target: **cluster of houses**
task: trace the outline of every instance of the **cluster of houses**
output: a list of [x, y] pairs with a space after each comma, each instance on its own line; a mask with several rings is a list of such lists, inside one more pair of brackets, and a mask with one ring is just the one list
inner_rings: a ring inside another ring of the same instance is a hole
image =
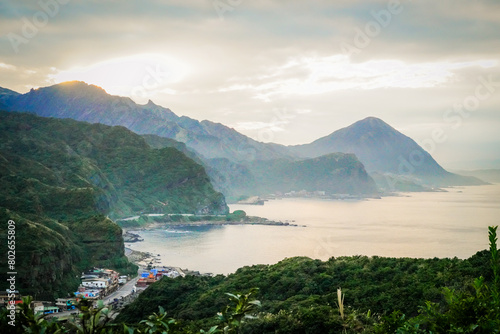
[[272, 194], [271, 196], [273, 195], [276, 197], [322, 197], [326, 196], [326, 192], [324, 191], [311, 191], [302, 190], [298, 191], [292, 191], [284, 193], [277, 192], [276, 194]]
[[[81, 283], [73, 298], [58, 298], [55, 303], [53, 302], [34, 301], [32, 305], [35, 313], [49, 314], [75, 310], [75, 305], [80, 298], [85, 298], [91, 300], [99, 300], [110, 294], [118, 289], [120, 285], [124, 284], [130, 279], [126, 276], [120, 276], [118, 272], [110, 269], [103, 269], [95, 268], [81, 274]], [[179, 269], [167, 267], [161, 267], [142, 272], [136, 284], [136, 289], [143, 290], [153, 283], [165, 276], [172, 278], [185, 275], [183, 271]], [[4, 305], [9, 302], [9, 295], [0, 293], [0, 300]], [[16, 304], [22, 302], [19, 294], [16, 290]]]
[[[95, 300], [100, 299], [118, 289], [119, 285], [126, 283], [129, 277], [125, 276], [120, 276], [116, 271], [108, 269], [101, 269], [95, 268], [87, 272], [82, 273], [81, 279], [81, 283], [77, 291], [74, 298], [58, 298], [55, 302], [33, 301], [32, 306], [35, 312], [36, 313], [51, 314], [66, 311], [70, 311], [75, 309], [75, 305], [79, 298], [84, 297], [91, 300]], [[15, 293], [0, 293], [0, 304], [5, 306], [13, 297], [15, 295], [14, 299], [16, 304], [22, 303], [21, 296], [16, 290]]]
[[168, 267], [163, 268], [157, 268], [142, 272], [139, 279], [136, 284], [136, 288], [144, 288], [165, 276], [167, 277], [174, 278], [182, 275], [178, 270]]
[[81, 278], [82, 280], [77, 292], [75, 292], [75, 296], [78, 298], [84, 297], [91, 300], [100, 299], [117, 290], [120, 284], [123, 284], [127, 282], [128, 278], [127, 276], [119, 276], [119, 273], [110, 269], [103, 269], [95, 268], [82, 274]]
[[258, 202], [254, 203], [245, 203], [237, 202], [243, 204], [263, 204], [264, 201], [270, 200], [286, 198], [320, 198], [342, 200], [359, 199], [359, 195], [345, 194], [340, 193], [338, 194], [327, 194], [326, 191], [311, 191], [302, 190], [298, 191], [292, 191], [283, 193], [281, 192], [277, 192], [270, 194], [266, 196], [262, 199], [259, 198], [262, 203]]

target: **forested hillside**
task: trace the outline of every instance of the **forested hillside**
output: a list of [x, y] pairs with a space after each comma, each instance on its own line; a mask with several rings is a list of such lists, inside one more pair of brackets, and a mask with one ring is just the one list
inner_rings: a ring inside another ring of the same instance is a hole
[[[181, 321], [187, 328], [207, 328], [218, 323], [215, 315], [229, 302], [224, 292], [242, 291], [247, 292], [252, 287], [259, 288], [258, 298], [262, 304], [257, 319], [248, 320], [240, 333], [340, 333], [345, 326], [352, 332], [373, 332], [374, 324], [383, 322], [383, 316], [389, 317], [394, 310], [400, 310], [407, 318], [417, 315], [419, 308], [427, 301], [444, 303], [443, 288], [446, 287], [460, 291], [470, 291], [473, 279], [484, 274], [487, 280], [492, 279], [488, 252], [482, 251], [468, 259], [437, 259], [388, 258], [359, 256], [332, 258], [325, 262], [302, 257], [286, 259], [274, 265], [257, 265], [241, 268], [235, 273], [228, 276], [204, 277], [190, 277], [173, 279], [165, 278], [150, 287], [132, 304], [121, 313], [117, 320], [129, 323], [137, 322], [158, 309], [158, 305], [164, 307], [169, 316]], [[344, 295], [345, 319], [340, 317], [337, 292], [340, 287]]]
[[[228, 209], [222, 194], [214, 191], [202, 166], [196, 163], [174, 148], [152, 149], [142, 138], [123, 127], [113, 127], [67, 120], [44, 118], [29, 114], [0, 112], [0, 210], [1, 222], [0, 237], [7, 241], [7, 220], [16, 221], [18, 287], [26, 294], [51, 297], [58, 293], [66, 294], [76, 288], [79, 275], [83, 269], [93, 266], [105, 266], [114, 268], [124, 273], [135, 273], [136, 267], [130, 264], [124, 255], [122, 230], [106, 216], [113, 218], [146, 212], [226, 214]], [[6, 256], [0, 259], [2, 268], [6, 268]], [[1, 243], [2, 252], [6, 254], [6, 243]], [[7, 284], [2, 275], [2, 289]]]
[[283, 193], [305, 190], [309, 192], [324, 191], [326, 195], [345, 194], [370, 197], [380, 195], [375, 182], [365, 169], [363, 165], [354, 154], [334, 153], [311, 159], [297, 161], [286, 159], [256, 160], [249, 163], [243, 162], [237, 163], [225, 158], [206, 159], [189, 150], [184, 144], [173, 140], [152, 135], [142, 135], [152, 148], [173, 147], [177, 148], [198, 162], [204, 165], [215, 187], [233, 201], [240, 197], [255, 194], [264, 195], [279, 192]]
[[254, 186], [255, 192], [260, 194], [273, 193], [277, 191], [284, 193], [292, 191], [298, 191], [305, 190], [309, 192], [322, 191], [329, 195], [338, 194], [347, 194], [365, 196], [378, 196], [378, 192], [377, 187], [374, 181], [367, 173], [363, 165], [354, 154], [337, 153], [333, 153], [311, 159], [307, 159], [299, 161], [289, 161], [284, 159], [263, 161], [255, 161], [251, 164], [248, 164], [248, 168], [255, 176], [256, 181]]

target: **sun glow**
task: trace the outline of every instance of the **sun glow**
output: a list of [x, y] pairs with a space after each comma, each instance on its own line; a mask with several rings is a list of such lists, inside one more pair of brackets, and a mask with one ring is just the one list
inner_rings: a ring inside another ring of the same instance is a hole
[[66, 70], [62, 70], [52, 76], [51, 80], [55, 83], [77, 80], [96, 85], [101, 87], [111, 94], [131, 97], [134, 100], [139, 103], [145, 102], [152, 96], [159, 93], [168, 94], [176, 94], [175, 89], [172, 88], [174, 84], [180, 81], [188, 75], [190, 71], [189, 65], [175, 58], [157, 54], [138, 54], [130, 56], [111, 59], [83, 67], [78, 67]]

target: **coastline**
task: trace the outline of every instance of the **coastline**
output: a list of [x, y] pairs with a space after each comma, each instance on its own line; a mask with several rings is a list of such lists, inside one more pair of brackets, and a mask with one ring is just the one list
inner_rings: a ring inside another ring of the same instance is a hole
[[124, 242], [125, 254], [129, 261], [139, 266], [139, 273], [148, 270], [148, 268], [172, 268], [179, 272], [181, 276], [191, 275], [212, 276], [212, 273], [200, 273], [199, 271], [187, 269], [182, 269], [178, 267], [172, 267], [162, 262], [160, 254], [154, 254], [150, 252], [137, 250], [131, 248], [133, 244], [139, 243], [136, 247], [140, 248], [140, 243], [144, 241], [141, 231], [149, 231], [175, 228], [205, 226], [243, 225], [263, 225], [272, 226], [295, 227], [305, 227], [305, 225], [294, 224], [294, 221], [274, 221], [263, 218], [252, 216], [248, 216], [238, 221], [216, 220], [204, 220], [189, 222], [184, 221], [180, 222], [150, 222], [137, 226], [122, 227]]
[[178, 267], [174, 267], [166, 265], [161, 263], [161, 259], [160, 254], [156, 255], [150, 252], [137, 251], [129, 247], [125, 246], [125, 255], [129, 261], [135, 264], [139, 267], [138, 274], [145, 271], [149, 271], [148, 266], [152, 269], [157, 268], [169, 268], [174, 270], [178, 272], [180, 276], [185, 277], [190, 271], [186, 269], [182, 269]]
[[133, 231], [148, 230], [161, 229], [171, 227], [207, 226], [239, 225], [258, 225], [277, 226], [300, 227], [306, 227], [306, 225], [299, 225], [294, 223], [294, 220], [290, 221], [289, 220], [281, 221], [275, 221], [259, 217], [250, 216], [238, 221], [216, 220], [204, 220], [188, 222], [190, 221], [168, 222], [150, 222], [142, 224], [143, 225], [121, 227], [123, 231], [123, 235], [132, 238], [136, 238], [139, 240], [125, 242], [140, 242], [140, 236], [131, 232]]

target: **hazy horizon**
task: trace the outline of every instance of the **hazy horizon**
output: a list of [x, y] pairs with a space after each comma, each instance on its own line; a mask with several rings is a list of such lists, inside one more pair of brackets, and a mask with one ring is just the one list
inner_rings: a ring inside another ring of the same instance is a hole
[[35, 88], [71, 80], [81, 80], [101, 87], [111, 94], [131, 97], [137, 103], [145, 104], [149, 99], [181, 116], [220, 122], [256, 140], [289, 145], [308, 143], [369, 116], [378, 117], [419, 143], [444, 167], [450, 169], [500, 168], [500, 62], [499, 23], [500, 4], [494, 1], [459, 2], [357, 1], [338, 1], [334, 3], [291, 1], [285, 5], [277, 1], [170, 1], [166, 3], [151, 0], [139, 3], [97, 2], [55, 0], [38, 2], [19, 1], [2, 6], [0, 28], [3, 33], [0, 42], [0, 86], [23, 93]]

